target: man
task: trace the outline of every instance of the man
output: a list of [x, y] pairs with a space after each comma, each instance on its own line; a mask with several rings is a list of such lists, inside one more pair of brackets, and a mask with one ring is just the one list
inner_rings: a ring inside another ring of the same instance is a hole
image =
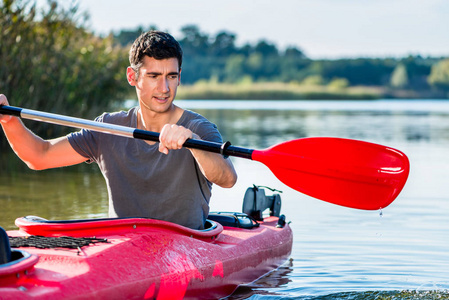
[[[173, 104], [181, 78], [182, 51], [178, 42], [169, 34], [158, 31], [150, 31], [137, 38], [130, 50], [130, 65], [127, 69], [127, 79], [130, 85], [135, 87], [139, 105], [126, 112], [106, 113], [97, 118], [97, 121], [133, 127], [145, 130], [160, 132], [160, 139], [159, 143], [109, 135], [88, 130], [82, 130], [57, 139], [45, 140], [35, 135], [16, 117], [0, 115], [0, 122], [13, 150], [30, 168], [38, 170], [73, 165], [87, 161], [97, 163], [106, 181], [109, 197], [109, 217], [149, 217], [174, 222], [192, 228], [201, 229], [208, 214], [212, 182], [227, 189], [235, 184], [237, 176], [230, 160], [218, 154], [199, 150], [182, 148], [183, 143], [189, 138], [202, 139], [221, 143], [222, 139], [215, 125], [200, 115], [181, 108]], [[0, 95], [0, 104], [9, 105], [5, 95]]]

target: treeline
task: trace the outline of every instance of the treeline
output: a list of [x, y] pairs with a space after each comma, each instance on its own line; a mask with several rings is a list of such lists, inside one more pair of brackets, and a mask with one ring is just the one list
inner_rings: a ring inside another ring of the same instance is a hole
[[[307, 58], [300, 49], [293, 47], [280, 51], [273, 43], [263, 40], [254, 45], [248, 44], [238, 47], [235, 43], [237, 35], [226, 31], [220, 32], [213, 37], [203, 32], [195, 25], [189, 25], [182, 28], [179, 40], [185, 52], [185, 60], [182, 79], [185, 84], [193, 84], [199, 81], [207, 81], [227, 83], [252, 82], [277, 82], [324, 85], [337, 81], [344, 86], [375, 86], [384, 88], [391, 91], [408, 89], [426, 94], [445, 97], [445, 93], [449, 88], [447, 61], [442, 58], [424, 58], [420, 56], [411, 56], [399, 59], [395, 58], [364, 58], [329, 60], [314, 60]], [[140, 27], [135, 30], [123, 30], [113, 35], [115, 40], [123, 46], [129, 45], [139, 33], [149, 29], [157, 29], [156, 25], [145, 29]]]

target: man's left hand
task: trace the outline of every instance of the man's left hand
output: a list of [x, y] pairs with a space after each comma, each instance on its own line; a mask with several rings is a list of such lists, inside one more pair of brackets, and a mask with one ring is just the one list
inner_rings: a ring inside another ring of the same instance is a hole
[[168, 154], [169, 150], [174, 150], [182, 148], [185, 141], [190, 138], [194, 138], [192, 131], [184, 127], [173, 124], [167, 124], [162, 128], [159, 139], [160, 140], [159, 147], [159, 151], [165, 154]]

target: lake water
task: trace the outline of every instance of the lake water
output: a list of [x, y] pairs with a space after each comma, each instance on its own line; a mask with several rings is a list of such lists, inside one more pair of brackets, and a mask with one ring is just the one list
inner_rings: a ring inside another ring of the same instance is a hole
[[[388, 145], [404, 152], [410, 158], [411, 168], [409, 179], [403, 191], [391, 205], [381, 211], [363, 211], [338, 206], [303, 195], [282, 184], [266, 166], [257, 162], [236, 158], [232, 159], [239, 176], [236, 186], [230, 190], [214, 187], [211, 202], [211, 211], [240, 211], [245, 189], [254, 184], [268, 186], [282, 191], [282, 210], [294, 232], [294, 244], [290, 260], [278, 270], [250, 285], [239, 289], [230, 299], [449, 299], [449, 102], [441, 101], [379, 101], [177, 101], [179, 105], [199, 112], [218, 125], [223, 137], [234, 145], [257, 149], [263, 149], [278, 143], [298, 138], [320, 136], [350, 138]], [[37, 172], [26, 170], [10, 152], [2, 154], [2, 170], [0, 176], [0, 226], [14, 230], [14, 218], [26, 215], [37, 215], [50, 219], [63, 219], [105, 217], [107, 213], [107, 194], [102, 177], [94, 167], [86, 165], [62, 169]]]

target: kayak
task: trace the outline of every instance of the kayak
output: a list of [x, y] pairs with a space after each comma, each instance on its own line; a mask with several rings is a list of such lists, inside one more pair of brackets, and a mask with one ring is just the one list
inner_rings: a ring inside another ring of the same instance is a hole
[[279, 216], [279, 211], [257, 220], [247, 213], [218, 213], [210, 214], [204, 230], [195, 230], [165, 221], [142, 218], [118, 218], [54, 221], [31, 216], [15, 219], [19, 229], [6, 232], [11, 246], [8, 261], [0, 265], [0, 299], [217, 299], [231, 295], [239, 285], [250, 283], [282, 265], [291, 253], [293, 234], [283, 215]]
[[[13, 248], [12, 253], [14, 260], [0, 267], [0, 299], [181, 299], [185, 298], [200, 299], [215, 299], [230, 295], [240, 284], [249, 283], [281, 265], [290, 255], [292, 244], [292, 232], [288, 225], [278, 226], [279, 217], [267, 217], [255, 228], [243, 228], [224, 226], [214, 221], [209, 221], [210, 227], [202, 231], [194, 230], [175, 224], [159, 220], [135, 218], [64, 221], [48, 221], [32, 217], [24, 217], [16, 220], [16, 224], [21, 230], [7, 232], [10, 237], [28, 237], [35, 236], [59, 239], [66, 237], [82, 238], [87, 236], [95, 238], [95, 242], [89, 245], [72, 249], [27, 247]], [[234, 215], [246, 222], [244, 215]], [[218, 217], [232, 217], [227, 214]]]

